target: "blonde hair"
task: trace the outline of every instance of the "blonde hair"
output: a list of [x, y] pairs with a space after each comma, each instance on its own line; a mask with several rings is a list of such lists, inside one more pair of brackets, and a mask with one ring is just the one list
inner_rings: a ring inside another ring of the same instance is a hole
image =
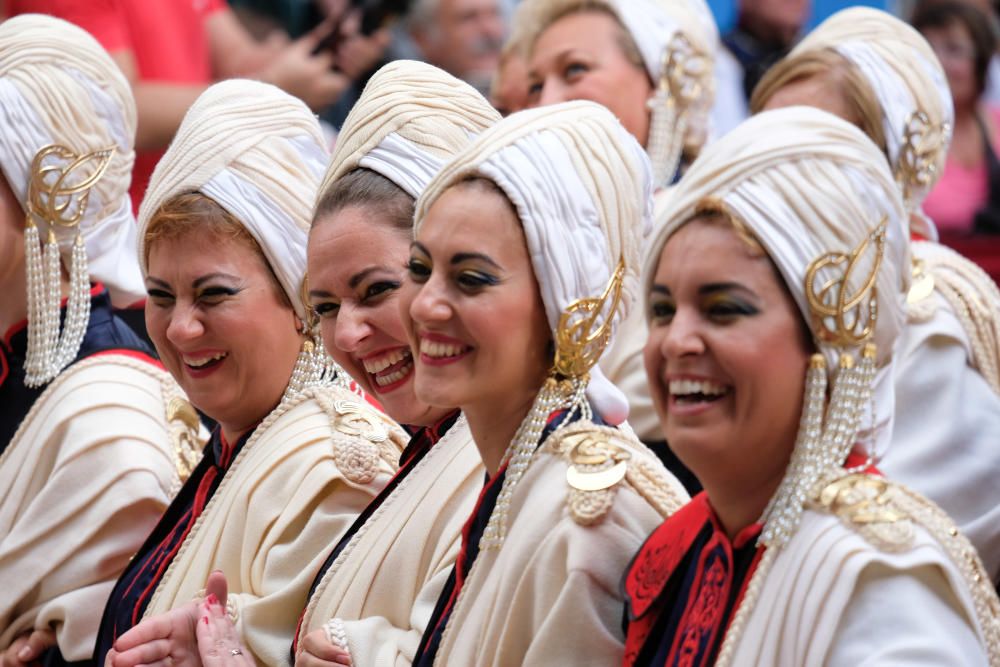
[[771, 67], [754, 89], [750, 102], [751, 113], [755, 114], [761, 111], [778, 91], [788, 85], [816, 77], [822, 77], [841, 94], [851, 112], [852, 117], [846, 119], [864, 132], [889, 159], [884, 127], [882, 120], [882, 108], [877, 96], [868, 81], [853, 63], [831, 49], [822, 49], [789, 56]]

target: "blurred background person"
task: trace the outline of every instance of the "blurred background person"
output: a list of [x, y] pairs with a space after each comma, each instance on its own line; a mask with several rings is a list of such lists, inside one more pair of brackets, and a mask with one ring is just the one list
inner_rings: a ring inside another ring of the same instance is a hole
[[333, 70], [335, 65], [356, 60], [347, 52], [353, 49], [368, 52], [371, 45], [344, 38], [337, 40], [337, 52], [323, 47], [324, 40], [339, 24], [348, 29], [349, 23], [325, 23], [293, 42], [279, 32], [260, 42], [254, 40], [223, 0], [179, 2], [172, 0], [5, 0], [10, 14], [41, 13], [57, 16], [85, 28], [109, 51], [131, 83], [138, 107], [137, 154], [131, 189], [133, 208], [137, 209], [153, 169], [175, 133], [186, 110], [211, 82], [236, 77], [256, 78], [274, 84], [304, 101], [313, 111], [323, 109], [338, 99], [358, 69], [367, 69], [372, 63], [355, 63], [345, 71]]
[[940, 180], [925, 201], [924, 208], [944, 236], [969, 234], [975, 231], [1000, 233], [1000, 160], [996, 157], [999, 148], [1000, 107], [989, 104], [983, 99], [989, 65], [996, 49], [996, 38], [986, 15], [968, 2], [928, 2], [918, 8], [911, 22], [925, 37], [938, 57], [944, 69], [954, 103], [954, 126], [951, 144]]
[[738, 0], [736, 24], [722, 38], [722, 45], [716, 59], [716, 96], [711, 118], [713, 135], [721, 136], [743, 121], [749, 114], [749, 101], [752, 91], [767, 69], [785, 55], [801, 34], [810, 14], [811, 0]]
[[501, 0], [414, 0], [407, 17], [406, 25], [408, 34], [416, 47], [420, 59], [432, 64], [469, 83], [486, 96], [489, 92], [490, 84], [500, 62], [500, 55], [506, 31], [506, 21]]

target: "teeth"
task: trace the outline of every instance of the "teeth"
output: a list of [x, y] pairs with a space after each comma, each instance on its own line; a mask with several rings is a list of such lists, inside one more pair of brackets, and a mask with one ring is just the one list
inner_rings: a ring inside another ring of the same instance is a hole
[[410, 351], [404, 347], [391, 352], [380, 358], [364, 360], [363, 364], [367, 372], [373, 374], [377, 373], [404, 359], [411, 356]]
[[183, 359], [184, 363], [194, 368], [200, 368], [214, 361], [222, 359], [226, 357], [228, 353], [217, 353], [217, 354], [202, 358], [197, 359], [193, 359], [185, 357]]
[[680, 396], [699, 394], [710, 396], [718, 396], [726, 393], [726, 387], [722, 385], [708, 381], [701, 381], [681, 379], [682, 380], [672, 380], [669, 384], [669, 391], [671, 395]]
[[420, 342], [420, 352], [432, 358], [443, 358], [457, 356], [463, 352], [464, 347], [460, 345], [439, 342], [422, 339]]
[[386, 375], [375, 375], [375, 381], [378, 386], [383, 387], [397, 382], [407, 376], [413, 369], [413, 363], [406, 363], [402, 368]]

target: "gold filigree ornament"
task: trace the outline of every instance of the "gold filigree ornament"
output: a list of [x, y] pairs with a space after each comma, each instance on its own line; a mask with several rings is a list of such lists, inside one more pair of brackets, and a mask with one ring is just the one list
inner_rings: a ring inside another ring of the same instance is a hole
[[[805, 293], [813, 317], [816, 334], [821, 341], [843, 347], [850, 347], [859, 345], [871, 339], [877, 319], [877, 292], [876, 283], [884, 252], [887, 218], [883, 218], [875, 228], [851, 253], [833, 252], [825, 253], [810, 264], [805, 274]], [[852, 291], [851, 280], [856, 272], [865, 270], [865, 264], [869, 264], [868, 271], [858, 287]]]
[[946, 123], [934, 125], [926, 113], [918, 109], [911, 114], [904, 127], [903, 141], [900, 149], [895, 172], [896, 179], [903, 191], [904, 201], [908, 204], [918, 198], [931, 184], [937, 175], [937, 161], [942, 152], [947, 150], [950, 134], [950, 125]]
[[600, 297], [579, 299], [570, 304], [561, 314], [555, 337], [555, 354], [554, 369], [557, 374], [566, 378], [586, 378], [590, 370], [597, 362], [610, 340], [614, 315], [620, 303], [625, 269], [624, 260], [620, 259], [615, 270], [604, 291]]
[[[114, 146], [79, 155], [65, 146], [49, 145], [38, 151], [33, 160], [27, 189], [25, 235], [28, 311], [28, 346], [25, 364], [25, 384], [30, 387], [40, 386], [50, 381], [76, 357], [89, 321], [90, 307], [88, 259], [80, 228], [92, 190], [105, 174], [116, 151]], [[69, 264], [70, 286], [66, 317], [60, 334], [60, 250], [55, 228], [75, 228], [76, 232]], [[38, 224], [46, 226], [48, 233], [43, 252]]]
[[561, 437], [558, 448], [570, 464], [565, 476], [568, 484], [567, 505], [573, 520], [580, 525], [592, 525], [603, 519], [613, 506], [617, 485], [625, 479], [628, 472], [631, 454], [613, 441], [610, 434], [591, 425], [583, 425], [580, 430], [574, 430]]
[[166, 415], [174, 459], [175, 467], [181, 483], [185, 482], [199, 462], [202, 456], [202, 443], [199, 436], [200, 430], [200, 419], [194, 407], [185, 399], [178, 397], [172, 397], [167, 406]]
[[850, 474], [823, 485], [814, 496], [810, 505], [828, 511], [859, 532], [874, 545], [886, 551], [898, 551], [911, 546], [915, 535], [913, 523], [906, 511], [895, 500], [895, 488], [884, 479], [866, 474]]
[[664, 48], [661, 60], [660, 76], [655, 94], [646, 102], [651, 114], [650, 129], [647, 151], [650, 157], [653, 169], [654, 185], [659, 188], [668, 185], [676, 172], [687, 134], [687, 115], [690, 108], [698, 103], [704, 93], [703, 76], [712, 68], [709, 56], [697, 50], [683, 33], [678, 30]]

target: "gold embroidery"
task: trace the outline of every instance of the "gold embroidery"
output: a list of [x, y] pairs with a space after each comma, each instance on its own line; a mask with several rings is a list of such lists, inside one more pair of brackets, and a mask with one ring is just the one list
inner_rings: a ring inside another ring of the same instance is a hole
[[197, 413], [193, 407], [187, 400], [178, 397], [174, 397], [169, 400], [166, 413], [174, 458], [175, 467], [181, 482], [185, 482], [202, 457], [202, 443], [199, 436], [200, 428], [200, 421]]

